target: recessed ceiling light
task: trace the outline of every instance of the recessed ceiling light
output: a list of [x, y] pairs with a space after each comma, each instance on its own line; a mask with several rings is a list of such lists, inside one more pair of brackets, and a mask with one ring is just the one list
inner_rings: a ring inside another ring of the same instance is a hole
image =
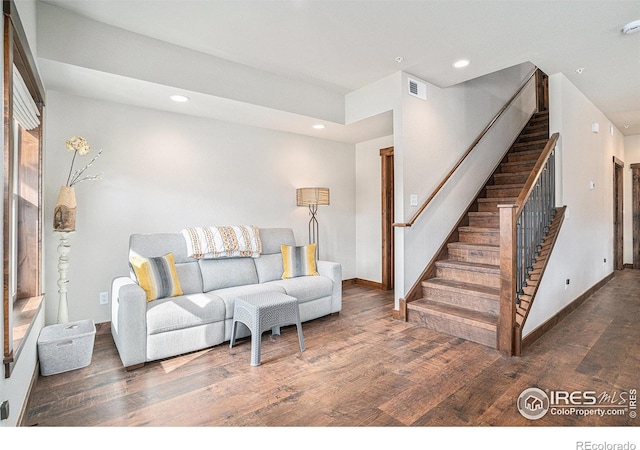
[[171, 95], [169, 98], [174, 101], [183, 103], [184, 102], [188, 102], [190, 99], [188, 97], [181, 95]]
[[320, 130], [320, 129], [324, 129], [325, 127], [325, 125], [321, 124], [316, 124], [312, 126], [312, 128]]
[[458, 68], [463, 68], [469, 65], [470, 63], [470, 61], [466, 59], [462, 59], [453, 63], [453, 67]]
[[582, 74], [584, 72], [584, 68], [579, 68], [574, 71], [578, 74]]
[[404, 60], [405, 59], [401, 56], [399, 56], [395, 58], [395, 61], [398, 63], [402, 63]]
[[626, 129], [628, 129], [630, 125], [629, 124], [625, 124], [624, 127]]
[[622, 28], [621, 32], [626, 35], [634, 33], [640, 31], [640, 20], [636, 20], [627, 24]]

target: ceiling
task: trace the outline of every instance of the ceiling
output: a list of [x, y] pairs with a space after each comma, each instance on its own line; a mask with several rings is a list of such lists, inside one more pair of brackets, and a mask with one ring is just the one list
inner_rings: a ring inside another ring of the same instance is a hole
[[[535, 0], [491, 1], [479, 0], [465, 1], [397, 0], [393, 1], [267, 0], [256, 1], [126, 0], [51, 0], [46, 3], [64, 8], [94, 20], [170, 43], [345, 94], [401, 70], [441, 87], [446, 87], [524, 62], [530, 61], [549, 75], [562, 73], [601, 110], [624, 135], [640, 134], [640, 32], [626, 36], [620, 31], [625, 24], [640, 19], [640, 1], [551, 1]], [[471, 64], [463, 69], [455, 69], [451, 63], [462, 58], [470, 59]]]

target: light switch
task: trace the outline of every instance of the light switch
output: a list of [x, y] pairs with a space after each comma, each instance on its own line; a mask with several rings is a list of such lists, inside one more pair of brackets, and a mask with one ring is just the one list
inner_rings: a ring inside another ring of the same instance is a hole
[[417, 195], [413, 194], [411, 195], [410, 196], [410, 206], [418, 206], [418, 200]]

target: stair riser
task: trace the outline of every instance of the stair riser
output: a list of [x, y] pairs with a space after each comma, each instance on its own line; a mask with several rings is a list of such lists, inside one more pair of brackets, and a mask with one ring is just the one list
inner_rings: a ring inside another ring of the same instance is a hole
[[500, 278], [498, 274], [480, 272], [450, 267], [438, 267], [437, 265], [436, 276], [438, 277], [450, 279], [458, 281], [487, 286], [498, 288], [500, 287]]
[[469, 225], [473, 227], [499, 227], [499, 215], [496, 215], [488, 217], [482, 216], [469, 216]]
[[423, 297], [430, 300], [453, 306], [460, 307], [483, 313], [492, 314], [497, 316], [499, 313], [499, 301], [495, 299], [490, 299], [464, 293], [447, 290], [436, 287], [432, 287], [427, 284], [423, 285]]
[[496, 199], [491, 201], [484, 201], [478, 202], [478, 212], [498, 212], [499, 210], [497, 204], [512, 204], [515, 200], [512, 198], [505, 198], [504, 201], [500, 199]]
[[549, 137], [547, 132], [545, 131], [540, 131], [538, 132], [533, 132], [528, 134], [524, 134], [519, 137], [517, 141], [517, 143], [524, 143], [532, 141], [538, 141], [544, 139], [548, 139]]
[[492, 265], [499, 265], [499, 251], [469, 249], [457, 248], [449, 248], [448, 251], [450, 258], [455, 260], [468, 262]]
[[487, 189], [487, 197], [494, 198], [518, 197], [522, 189], [520, 186], [515, 188], [509, 188], [491, 189]]
[[543, 131], [548, 133], [548, 121], [545, 119], [537, 119], [539, 120], [534, 120], [530, 121], [527, 125], [524, 130], [525, 135], [526, 134], [534, 132]]
[[529, 174], [521, 173], [523, 174], [505, 173], [495, 174], [494, 177], [495, 184], [515, 184], [519, 183], [523, 184], [527, 181]]
[[527, 172], [531, 171], [535, 165], [535, 161], [521, 161], [516, 163], [509, 163], [501, 164], [500, 169], [501, 173]]
[[491, 348], [496, 348], [496, 332], [494, 331], [481, 328], [462, 322], [431, 314], [425, 311], [409, 311], [409, 320], [410, 322], [419, 324], [429, 329], [465, 339], [471, 341], [487, 346]]
[[512, 150], [515, 152], [524, 151], [537, 150], [542, 151], [544, 148], [547, 140], [539, 142], [538, 141], [528, 142], [520, 142], [514, 144]]
[[478, 244], [495, 245], [499, 245], [500, 241], [499, 230], [494, 231], [490, 232], [486, 231], [479, 231], [459, 229], [459, 241], [465, 243]]
[[515, 152], [508, 154], [508, 162], [532, 161], [535, 162], [540, 157], [541, 152], [537, 150], [533, 151]]

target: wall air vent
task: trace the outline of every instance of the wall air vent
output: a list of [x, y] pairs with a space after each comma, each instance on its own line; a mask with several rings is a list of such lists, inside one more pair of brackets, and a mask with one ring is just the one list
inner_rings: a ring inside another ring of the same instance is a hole
[[426, 100], [426, 83], [410, 78], [408, 78], [408, 94], [417, 97], [421, 99]]

